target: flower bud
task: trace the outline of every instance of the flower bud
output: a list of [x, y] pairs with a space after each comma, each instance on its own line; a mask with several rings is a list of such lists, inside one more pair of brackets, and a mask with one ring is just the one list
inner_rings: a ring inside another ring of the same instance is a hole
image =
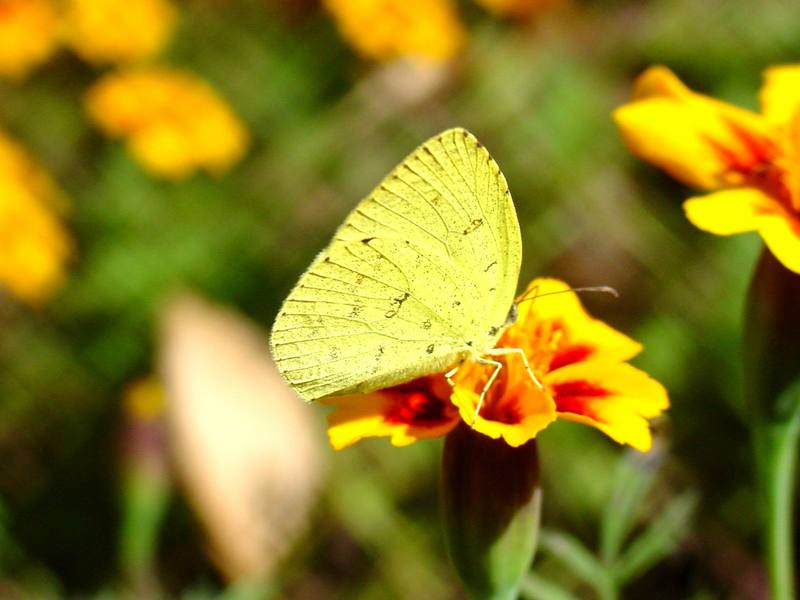
[[784, 267], [768, 250], [764, 250], [757, 266], [750, 288], [746, 311], [744, 350], [746, 385], [749, 417], [761, 420], [785, 420], [793, 410], [793, 406], [782, 406], [779, 401], [792, 383], [800, 379], [800, 276]]
[[447, 436], [444, 448], [441, 481], [442, 518], [448, 552], [469, 597], [475, 600], [515, 600], [521, 577], [528, 571], [535, 551], [539, 520], [541, 495], [539, 485], [538, 457], [535, 439], [515, 448], [500, 440], [491, 439], [462, 423]]

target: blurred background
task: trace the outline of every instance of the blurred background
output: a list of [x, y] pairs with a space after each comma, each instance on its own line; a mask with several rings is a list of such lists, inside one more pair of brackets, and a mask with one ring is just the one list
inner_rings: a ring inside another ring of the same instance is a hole
[[613, 285], [622, 298], [585, 297], [590, 312], [645, 344], [636, 364], [667, 385], [673, 403], [666, 419], [656, 424], [656, 448], [647, 456], [636, 455], [580, 424], [557, 423], [541, 434], [545, 531], [525, 598], [602, 598], [604, 573], [585, 569], [587, 553], [601, 565], [624, 562], [624, 598], [765, 598], [748, 442], [741, 417], [739, 334], [744, 293], [760, 246], [756, 235], [717, 238], [697, 231], [683, 218], [681, 203], [691, 192], [627, 153], [609, 114], [628, 98], [633, 78], [651, 63], [668, 64], [693, 88], [754, 109], [762, 69], [800, 57], [800, 4], [775, 0], [595, 0], [382, 0], [186, 0], [0, 0], [0, 598], [117, 598], [460, 599], [462, 594], [446, 560], [438, 521], [437, 484], [441, 439], [398, 449], [375, 439], [336, 454], [326, 446], [323, 406], [306, 407], [283, 386], [269, 362], [266, 335], [282, 299], [349, 210], [417, 144], [449, 126], [466, 126], [489, 148], [508, 179], [519, 215], [525, 249], [520, 286], [540, 275], [560, 277], [573, 285]]

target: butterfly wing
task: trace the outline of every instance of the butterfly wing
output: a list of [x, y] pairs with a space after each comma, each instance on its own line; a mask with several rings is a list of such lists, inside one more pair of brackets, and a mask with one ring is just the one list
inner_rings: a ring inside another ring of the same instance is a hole
[[512, 305], [520, 269], [521, 245], [519, 226], [507, 184], [497, 164], [474, 136], [462, 129], [450, 129], [424, 143], [388, 175], [373, 192], [350, 213], [327, 248], [321, 252], [291, 292], [278, 314], [270, 341], [279, 371], [304, 399], [311, 400], [330, 395], [365, 393], [445, 370], [462, 356], [493, 347]]

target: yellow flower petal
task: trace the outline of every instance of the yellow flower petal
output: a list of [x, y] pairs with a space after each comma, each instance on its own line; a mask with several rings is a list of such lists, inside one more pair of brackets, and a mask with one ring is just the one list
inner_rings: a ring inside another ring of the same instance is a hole
[[367, 57], [384, 61], [402, 57], [413, 57], [435, 62], [444, 61], [453, 57], [461, 49], [465, 34], [456, 13], [455, 4], [450, 0], [325, 0], [324, 4], [336, 20], [341, 35], [351, 43], [355, 49]]
[[775, 257], [788, 269], [800, 275], [800, 216], [767, 215], [760, 219], [759, 231], [765, 243]]
[[33, 68], [46, 61], [56, 49], [58, 40], [58, 21], [55, 6], [51, 0], [4, 0], [0, 5], [0, 76], [16, 79], [24, 78]]
[[758, 231], [773, 254], [790, 270], [800, 273], [800, 216], [790, 212], [774, 199], [756, 190], [744, 188], [721, 191], [707, 196], [689, 199], [684, 205], [687, 217], [697, 228], [719, 235], [728, 235], [751, 231]]
[[[526, 326], [526, 322], [558, 324], [558, 339], [551, 342], [560, 346], [548, 368], [556, 368], [577, 360], [602, 359], [623, 361], [631, 358], [640, 352], [642, 348], [640, 344], [599, 320], [592, 318], [583, 307], [576, 293], [570, 292], [567, 284], [559, 280], [546, 278], [534, 279], [519, 299], [536, 298], [532, 300], [527, 300], [518, 305], [518, 326], [509, 332], [509, 337], [515, 335], [523, 339], [516, 340], [512, 339], [502, 340], [501, 344], [506, 347], [524, 347], [523, 338], [537, 335], [536, 330]], [[550, 294], [540, 298], [535, 297]]]
[[547, 374], [543, 383], [552, 394], [556, 404], [559, 418], [576, 421], [596, 427], [619, 443], [628, 444], [640, 451], [647, 451], [652, 443], [647, 419], [658, 416], [670, 406], [664, 387], [645, 373], [626, 363], [616, 363], [605, 361], [588, 361], [563, 368]]
[[679, 180], [699, 188], [712, 189], [740, 181], [737, 171], [761, 159], [761, 154], [771, 151], [774, 133], [759, 115], [690, 91], [665, 67], [654, 67], [643, 74], [635, 86], [635, 100], [614, 111], [614, 118], [626, 143], [635, 154], [663, 169]]
[[760, 92], [760, 101], [763, 115], [772, 123], [778, 125], [785, 125], [793, 119], [800, 106], [800, 65], [771, 66], [764, 73], [764, 83]]
[[393, 446], [406, 446], [420, 439], [444, 436], [458, 423], [457, 411], [447, 398], [450, 393], [450, 388], [443, 376], [431, 376], [418, 379], [408, 383], [369, 394], [326, 398], [320, 402], [337, 408], [328, 418], [328, 433], [331, 444], [337, 451], [368, 437], [390, 437]]
[[174, 28], [177, 14], [172, 4], [166, 0], [88, 0], [67, 0], [64, 24], [64, 33], [67, 44], [83, 59], [94, 64], [129, 63], [143, 60], [156, 54], [166, 45]]
[[508, 444], [517, 448], [534, 437], [556, 419], [556, 407], [551, 396], [525, 382], [514, 390], [504, 392], [498, 401], [489, 396], [476, 420], [476, 412], [479, 396], [475, 391], [457, 386], [453, 392], [452, 401], [458, 408], [462, 420], [469, 425], [474, 425], [475, 430], [494, 439], [501, 438]]
[[56, 185], [42, 169], [12, 140], [0, 133], [0, 283], [21, 299], [30, 303], [42, 302], [63, 281], [65, 264], [72, 252], [72, 242], [53, 209], [64, 204], [64, 200]]
[[689, 199], [684, 204], [685, 213], [690, 222], [700, 229], [718, 235], [728, 235], [757, 230], [759, 226], [759, 220], [763, 215], [782, 211], [777, 201], [757, 190], [750, 188], [740, 188], [720, 191], [704, 196]]
[[671, 97], [676, 99], [689, 98], [693, 92], [669, 69], [662, 65], [657, 65], [649, 68], [638, 77], [634, 83], [633, 92], [633, 98], [636, 100], [652, 97]]

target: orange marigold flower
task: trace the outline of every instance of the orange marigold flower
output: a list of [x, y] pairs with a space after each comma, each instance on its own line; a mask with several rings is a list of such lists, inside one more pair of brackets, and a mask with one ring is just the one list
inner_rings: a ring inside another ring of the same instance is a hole
[[334, 447], [338, 449], [370, 436], [391, 436], [393, 445], [405, 445], [422, 438], [443, 435], [463, 420], [485, 435], [504, 439], [510, 446], [521, 446], [559, 417], [595, 426], [615, 440], [643, 451], [650, 449], [651, 437], [648, 420], [661, 414], [668, 406], [668, 397], [662, 385], [626, 362], [642, 349], [638, 343], [586, 313], [576, 295], [560, 280], [536, 279], [522, 297], [563, 292], [559, 295], [520, 303], [518, 320], [504, 332], [496, 347], [522, 350], [541, 388], [532, 380], [520, 356], [512, 353], [498, 357], [503, 366], [487, 393], [479, 415], [475, 416], [479, 398], [492, 371], [491, 366], [468, 362], [461, 365], [454, 377], [455, 388], [450, 388], [442, 374], [434, 375], [368, 395], [329, 398], [324, 402], [337, 408], [329, 418], [329, 436]]
[[83, 59], [94, 64], [131, 63], [151, 57], [163, 49], [172, 34], [177, 16], [174, 6], [167, 0], [127, 0], [123, 2], [116, 0], [67, 0], [64, 22], [64, 31], [67, 44]]
[[458, 52], [464, 41], [464, 32], [452, 0], [325, 0], [325, 5], [336, 20], [341, 34], [357, 51], [369, 58], [386, 61], [402, 57], [413, 57], [435, 62], [448, 60]]
[[627, 144], [634, 153], [665, 170], [684, 183], [706, 190], [720, 190], [708, 195], [689, 199], [684, 205], [688, 219], [699, 228], [721, 236], [757, 230], [771, 251], [789, 270], [800, 273], [800, 65], [772, 67], [765, 72], [765, 82], [761, 92], [761, 114], [748, 111], [691, 91], [668, 68], [657, 66], [649, 69], [639, 77], [634, 88], [634, 100], [615, 111], [615, 119]]
[[42, 302], [60, 283], [64, 276], [64, 265], [71, 252], [72, 242], [52, 209], [63, 202], [62, 196], [50, 178], [19, 146], [0, 132], [0, 283], [22, 300], [32, 303]]
[[160, 67], [130, 70], [106, 75], [89, 90], [86, 97], [87, 110], [92, 119], [109, 135], [126, 139], [129, 150], [145, 169], [157, 175], [175, 179], [182, 178], [201, 168], [217, 175], [225, 172], [242, 157], [250, 139], [243, 124], [208, 84], [187, 72]]
[[0, 5], [0, 76], [16, 79], [24, 78], [33, 68], [46, 61], [54, 52], [58, 43], [58, 21], [55, 8], [51, 0], [1, 0]]

